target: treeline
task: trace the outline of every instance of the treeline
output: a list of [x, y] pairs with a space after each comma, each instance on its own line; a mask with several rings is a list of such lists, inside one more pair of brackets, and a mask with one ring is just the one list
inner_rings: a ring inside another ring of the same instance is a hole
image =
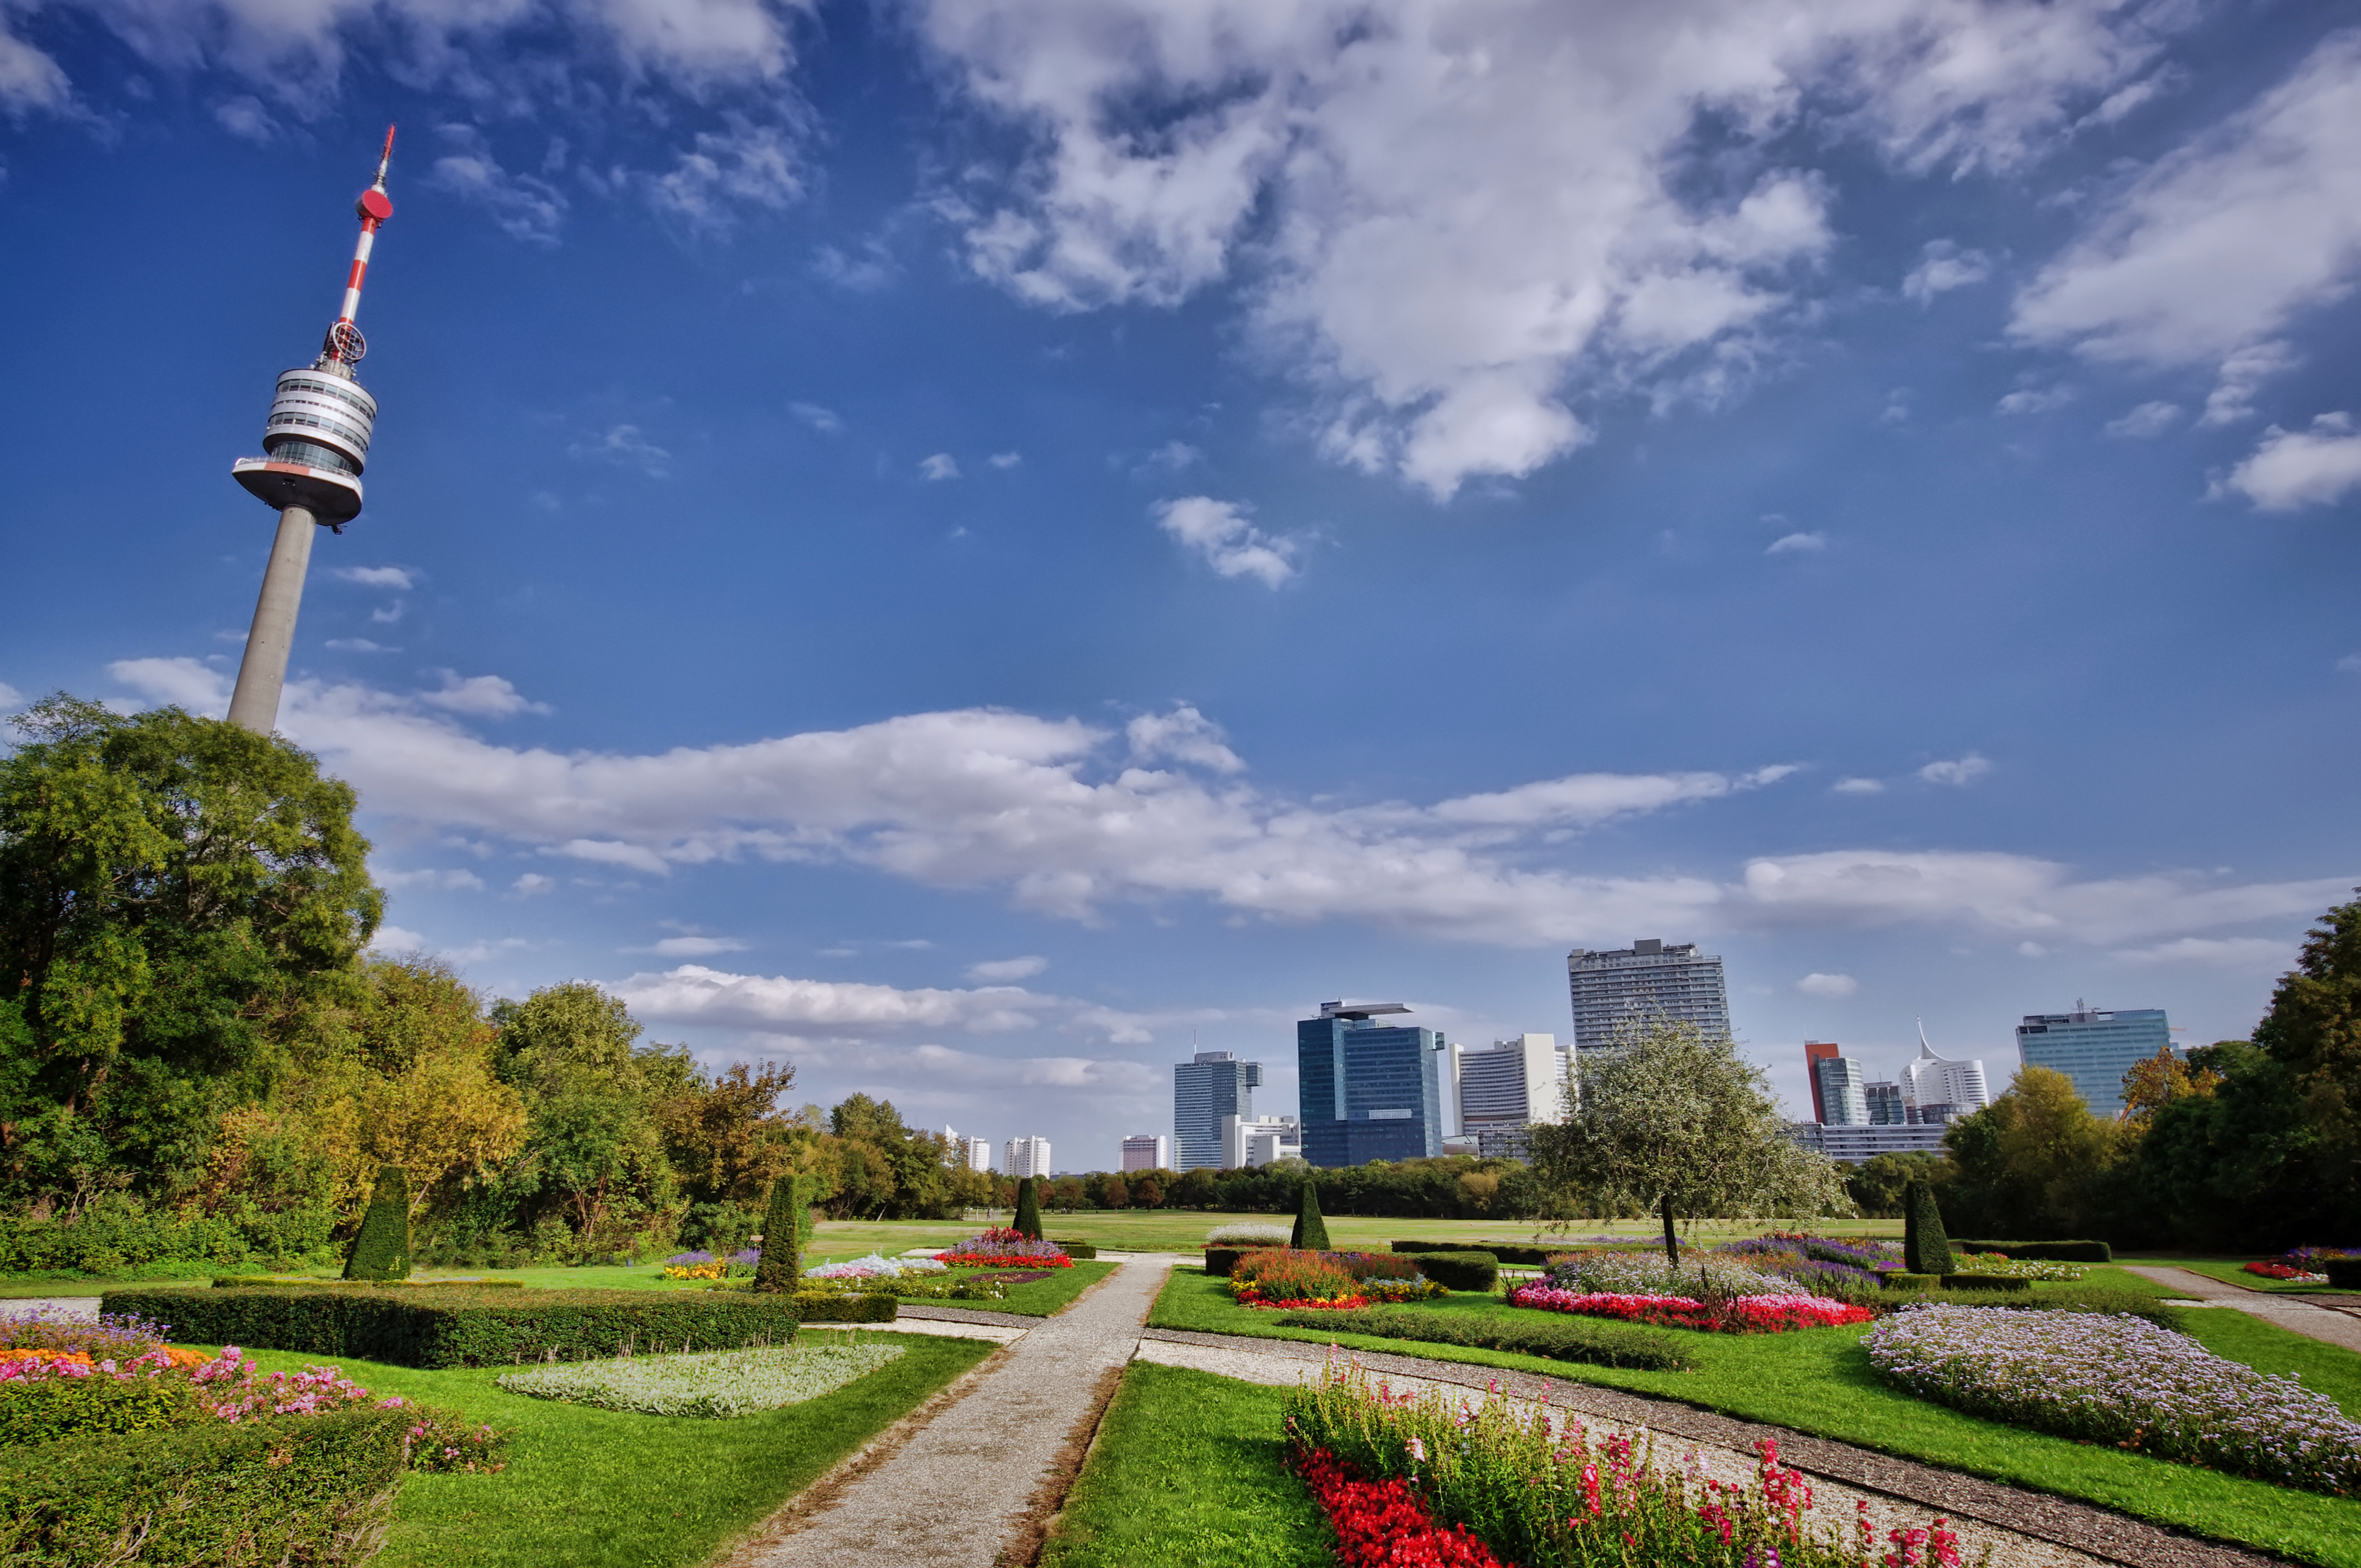
[[2121, 1119], [2094, 1115], [2061, 1073], [2025, 1068], [1993, 1105], [1948, 1129], [1945, 1156], [1880, 1156], [1854, 1170], [1848, 1184], [1855, 1201], [1869, 1214], [1897, 1214], [1902, 1183], [1916, 1175], [1935, 1180], [1947, 1223], [1955, 1234], [2044, 1239], [2085, 1236], [2136, 1245], [2268, 1252], [2302, 1245], [2352, 1245], [2361, 1242], [2361, 900], [2331, 908], [2303, 943], [2297, 966], [2279, 981], [2268, 1014], [2250, 1039], [2224, 1041], [2178, 1057], [2163, 1052], [2126, 1074], [2126, 1113]]
[[[1057, 1177], [1044, 1183], [1042, 1202], [1054, 1211], [1174, 1209], [1293, 1214], [1306, 1176], [1317, 1176], [1323, 1212], [1332, 1215], [1407, 1218], [1502, 1218], [1526, 1220], [1553, 1213], [1558, 1206], [1523, 1162], [1454, 1156], [1316, 1170], [1292, 1158], [1260, 1168], [1177, 1172], [1167, 1169]], [[1013, 1193], [1013, 1184], [1003, 1179], [1003, 1190]]]

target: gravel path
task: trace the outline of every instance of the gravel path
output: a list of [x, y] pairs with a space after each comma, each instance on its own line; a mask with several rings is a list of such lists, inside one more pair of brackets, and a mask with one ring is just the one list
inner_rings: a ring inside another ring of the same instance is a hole
[[2196, 1297], [2197, 1301], [2181, 1305], [2228, 1309], [2244, 1311], [2290, 1331], [2351, 1351], [2361, 1353], [2361, 1318], [2303, 1298], [2253, 1290], [2176, 1267], [2132, 1266], [2129, 1271]]

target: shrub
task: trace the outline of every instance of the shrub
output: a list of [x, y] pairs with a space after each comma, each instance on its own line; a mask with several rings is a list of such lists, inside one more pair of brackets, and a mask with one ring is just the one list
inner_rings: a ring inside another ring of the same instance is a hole
[[898, 1315], [898, 1301], [893, 1294], [880, 1291], [853, 1294], [823, 1290], [796, 1290], [792, 1297], [796, 1316], [805, 1322], [893, 1322]]
[[[87, 1364], [74, 1370], [84, 1375], [12, 1377], [0, 1384], [0, 1447], [45, 1442], [67, 1436], [113, 1434], [169, 1430], [192, 1424], [207, 1417], [198, 1387], [188, 1376], [142, 1376], [148, 1367], [126, 1376], [92, 1375]], [[154, 1369], [160, 1373], [170, 1365], [162, 1362]]]
[[757, 1265], [753, 1288], [761, 1293], [792, 1292], [800, 1275], [800, 1234], [797, 1226], [801, 1178], [786, 1174], [773, 1182], [762, 1239], [763, 1250]]
[[165, 1326], [130, 1314], [103, 1314], [95, 1319], [68, 1316], [46, 1305], [27, 1310], [0, 1314], [0, 1347], [81, 1354], [97, 1359], [128, 1360], [158, 1346], [165, 1337]]
[[1043, 1238], [1037, 1187], [1037, 1178], [1027, 1177], [1019, 1181], [1016, 1212], [1012, 1228], [1027, 1240], [1039, 1241]]
[[1466, 1253], [1463, 1254], [1428, 1255], [1420, 1259], [1420, 1266], [1430, 1278], [1449, 1289], [1474, 1292], [1488, 1292], [1495, 1288], [1499, 1277], [1499, 1262], [1491, 1253]]
[[1707, 1294], [1731, 1296], [1780, 1295], [1794, 1293], [1795, 1286], [1784, 1278], [1714, 1255], [1692, 1253], [1690, 1268], [1675, 1270], [1661, 1251], [1587, 1252], [1565, 1259], [1546, 1277], [1549, 1284], [1571, 1292], [1693, 1297]]
[[1381, 1310], [1344, 1310], [1312, 1312], [1290, 1312], [1276, 1320], [1280, 1325], [1319, 1329], [1324, 1332], [1498, 1350], [1572, 1363], [1665, 1371], [1687, 1369], [1673, 1340], [1650, 1331], [1577, 1319], [1537, 1319], [1529, 1322], [1468, 1315]]
[[796, 1332], [796, 1307], [777, 1298], [741, 1291], [554, 1290], [526, 1292], [484, 1291], [464, 1287], [413, 1287], [382, 1289], [252, 1288], [231, 1290], [140, 1288], [108, 1292], [103, 1309], [160, 1320], [180, 1340], [347, 1356], [430, 1369], [527, 1360], [574, 1359], [656, 1349], [733, 1348], [788, 1342]]
[[2113, 1252], [2108, 1242], [2090, 1240], [2072, 1240], [2040, 1242], [1977, 1240], [1955, 1240], [1950, 1244], [1958, 1252], [1996, 1254], [2014, 1260], [2111, 1264]]
[[1496, 1243], [1464, 1243], [1397, 1240], [1389, 1244], [1393, 1252], [1399, 1254], [1421, 1254], [1463, 1252], [1489, 1252], [1502, 1265], [1521, 1266], [1546, 1266], [1553, 1258], [1563, 1255], [1568, 1249]]
[[1940, 1276], [1953, 1272], [1954, 1261], [1932, 1185], [1920, 1179], [1907, 1183], [1905, 1194], [1905, 1235], [1904, 1248], [1905, 1268], [1912, 1273]]
[[1208, 1247], [1205, 1252], [1205, 1273], [1219, 1277], [1230, 1277], [1237, 1262], [1245, 1254], [1242, 1249], [1234, 1247]]
[[2122, 1317], [1927, 1305], [1897, 1313], [1862, 1340], [1872, 1365], [1885, 1379], [1916, 1395], [1985, 1418], [2313, 1490], [2345, 1494], [2361, 1486], [2361, 1424], [2345, 1418], [2331, 1398], [2305, 1389], [2297, 1376], [2270, 1376], [2212, 1354], [2187, 1335]]
[[279, 1267], [300, 1262], [335, 1263], [333, 1234], [338, 1216], [325, 1207], [268, 1212], [243, 1205], [233, 1212], [216, 1216], [181, 1215], [149, 1211], [136, 1202], [125, 1201], [70, 1222], [0, 1218], [0, 1273], [170, 1277], [265, 1262]]
[[2064, 1311], [2136, 1316], [2169, 1328], [2180, 1323], [2179, 1310], [2170, 1302], [2135, 1289], [2120, 1287], [2079, 1285], [2060, 1288], [2037, 1288], [1995, 1299], [1995, 1293], [1987, 1289], [1941, 1290], [1932, 1281], [1928, 1289], [1883, 1303], [1889, 1308], [1923, 1304], [1944, 1304], [2014, 1310]]
[[1098, 1249], [1093, 1244], [1077, 1240], [1053, 1240], [1049, 1244], [1057, 1247], [1071, 1259], [1088, 1260], [1096, 1259]]
[[1302, 1184], [1299, 1197], [1299, 1210], [1290, 1235], [1289, 1245], [1291, 1250], [1323, 1252], [1330, 1250], [1331, 1245], [1320, 1207], [1316, 1182], [1307, 1179]]
[[2323, 1261], [2321, 1267], [2330, 1284], [2342, 1288], [2361, 1289], [2361, 1257], [2330, 1258]]
[[503, 1390], [523, 1396], [663, 1416], [730, 1419], [818, 1398], [895, 1361], [906, 1353], [900, 1345], [862, 1345], [794, 1347], [631, 1358], [541, 1366], [499, 1376], [495, 1381]]
[[523, 1280], [487, 1278], [465, 1279], [361, 1281], [250, 1275], [214, 1277], [209, 1283], [215, 1288], [450, 1288], [463, 1285], [469, 1289], [524, 1289]]
[[374, 1553], [404, 1469], [404, 1435], [415, 1422], [409, 1409], [363, 1408], [316, 1418], [289, 1417], [235, 1423], [211, 1421], [169, 1432], [75, 1437], [0, 1452], [0, 1561], [32, 1563], [341, 1564], [360, 1563]]
[[1955, 1272], [1939, 1277], [1941, 1288], [1948, 1290], [1965, 1290], [1983, 1292], [2015, 1292], [2029, 1291], [2034, 1281], [2031, 1277], [1990, 1274], [1980, 1272]]
[[1246, 1222], [1227, 1223], [1213, 1228], [1207, 1234], [1205, 1245], [1210, 1247], [1227, 1247], [1235, 1249], [1287, 1245], [1292, 1236], [1290, 1225], [1274, 1222]]
[[2088, 1270], [2079, 1264], [2037, 1259], [2013, 1259], [1994, 1252], [1976, 1253], [1955, 1242], [1955, 1275], [2063, 1282], [2080, 1281]]
[[1292, 1250], [1263, 1249], [1243, 1255], [1230, 1275], [1232, 1295], [1242, 1304], [1259, 1307], [1362, 1306], [1367, 1301], [1353, 1277], [1323, 1254]]
[[348, 1280], [399, 1280], [406, 1277], [411, 1270], [409, 1193], [406, 1173], [399, 1167], [389, 1165], [380, 1168], [363, 1222], [346, 1255], [343, 1277]]

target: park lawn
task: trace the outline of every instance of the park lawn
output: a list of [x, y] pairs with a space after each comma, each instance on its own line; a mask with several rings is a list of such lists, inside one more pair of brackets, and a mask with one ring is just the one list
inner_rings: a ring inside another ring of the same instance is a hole
[[1255, 1564], [1257, 1568], [1328, 1568], [1335, 1540], [1322, 1511], [1289, 1467], [1281, 1421], [1286, 1390], [1137, 1360], [1127, 1366], [1092, 1450], [1038, 1559], [1043, 1568], [1123, 1568], [1134, 1564]]
[[2181, 1268], [2218, 1281], [2262, 1293], [2281, 1294], [2320, 1294], [2347, 1296], [2355, 1294], [2352, 1289], [2317, 1282], [2280, 1281], [2244, 1272], [2242, 1265], [2248, 1259], [2178, 1258], [2151, 1260], [2144, 1258], [2134, 1260], [2143, 1266]]
[[[681, 1568], [709, 1562], [841, 1459], [994, 1351], [991, 1343], [939, 1337], [875, 1335], [904, 1346], [906, 1354], [884, 1368], [818, 1400], [734, 1420], [696, 1420], [611, 1411], [507, 1394], [494, 1385], [500, 1368], [427, 1371], [339, 1358], [345, 1375], [378, 1395], [398, 1394], [513, 1431], [504, 1470], [493, 1475], [413, 1475], [405, 1479], [384, 1552], [371, 1561], [374, 1568]], [[318, 1359], [286, 1353], [253, 1352], [250, 1358], [269, 1369], [297, 1369]]]
[[[1187, 1266], [1175, 1269], [1150, 1314], [1150, 1326], [1314, 1342], [1438, 1360], [1506, 1367], [1558, 1379], [1616, 1387], [2096, 1504], [2158, 1523], [2335, 1568], [2361, 1568], [2361, 1500], [2333, 1497], [1985, 1421], [1893, 1390], [1874, 1376], [1857, 1327], [1759, 1335], [1724, 1335], [1664, 1329], [1697, 1364], [1693, 1372], [1661, 1373], [1568, 1364], [1498, 1352], [1279, 1328], [1266, 1314], [1235, 1305], [1221, 1280]], [[1449, 1296], [1420, 1310], [1517, 1312], [1492, 1296]], [[2180, 1314], [2200, 1319], [2235, 1315], [2216, 1309]], [[2272, 1341], [2273, 1355], [2301, 1354]]]
[[[1055, 1270], [1049, 1277], [1011, 1286], [1005, 1301], [928, 1301], [912, 1304], [1001, 1311], [1022, 1315], [1045, 1317], [1056, 1314], [1078, 1299], [1081, 1295], [1120, 1266], [1118, 1263], [1084, 1260], [1074, 1263], [1071, 1267]], [[954, 1276], [968, 1274], [969, 1270], [954, 1270]]]

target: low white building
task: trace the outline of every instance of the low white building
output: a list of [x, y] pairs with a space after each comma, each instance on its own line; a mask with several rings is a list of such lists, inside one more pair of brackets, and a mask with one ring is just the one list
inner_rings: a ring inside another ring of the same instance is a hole
[[1568, 1072], [1567, 1054], [1548, 1033], [1528, 1033], [1495, 1042], [1488, 1049], [1471, 1050], [1454, 1043], [1449, 1048], [1457, 1136], [1445, 1144], [1474, 1139], [1474, 1151], [1488, 1157], [1523, 1158], [1527, 1149], [1527, 1130], [1536, 1123], [1557, 1123], [1563, 1119]]
[[1793, 1122], [1788, 1124], [1791, 1136], [1802, 1146], [1838, 1161], [1858, 1165], [1879, 1154], [1923, 1153], [1943, 1155], [1945, 1126], [1938, 1124], [1843, 1124]]
[[1009, 1138], [1004, 1146], [1003, 1174], [1018, 1179], [1029, 1177], [1046, 1177], [1051, 1174], [1051, 1142], [1045, 1136], [1028, 1135]]
[[1230, 1115], [1222, 1118], [1223, 1168], [1229, 1168], [1261, 1167], [1282, 1158], [1301, 1158], [1301, 1128], [1294, 1117], [1252, 1117]]
[[1129, 1135], [1122, 1140], [1119, 1169], [1124, 1172], [1170, 1168], [1170, 1140], [1165, 1135]]

